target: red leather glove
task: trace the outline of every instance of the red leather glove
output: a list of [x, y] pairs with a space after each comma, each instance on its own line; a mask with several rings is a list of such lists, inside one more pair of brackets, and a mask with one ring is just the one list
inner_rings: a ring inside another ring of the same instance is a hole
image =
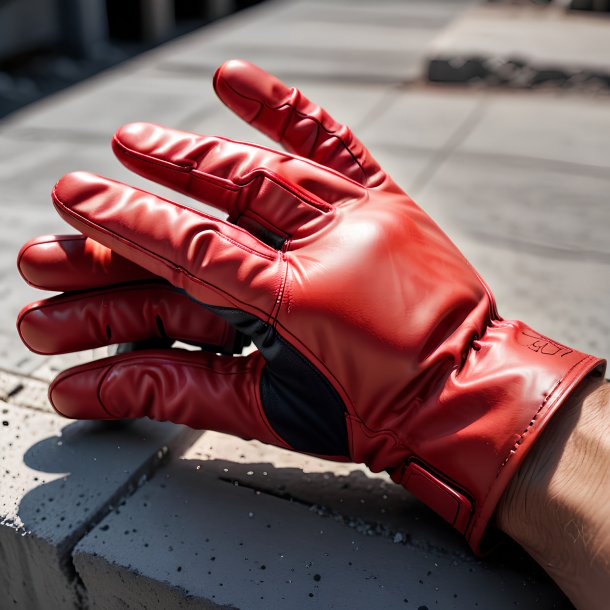
[[[586, 374], [603, 374], [604, 362], [545, 338], [522, 323], [499, 318], [490, 290], [444, 233], [391, 181], [351, 132], [299, 93], [249, 63], [234, 60], [220, 67], [214, 80], [218, 95], [234, 111], [286, 147], [294, 156], [254, 145], [185, 133], [149, 124], [128, 125], [119, 130], [112, 141], [116, 155], [130, 169], [229, 213], [227, 222], [99, 176], [79, 172], [62, 177], [52, 193], [57, 211], [69, 224], [112, 251], [113, 265], [107, 276], [127, 284], [57, 298], [25, 309], [18, 322], [25, 342], [38, 351], [58, 351], [130, 339], [159, 335], [155, 312], [162, 311], [164, 335], [197, 343], [225, 343], [205, 338], [230, 326], [252, 339], [259, 350], [246, 357], [226, 357], [207, 352], [163, 349], [124, 354], [70, 369], [53, 381], [49, 397], [60, 414], [80, 418], [126, 418], [146, 415], [225, 432], [337, 460], [363, 462], [375, 471], [383, 470], [454, 525], [477, 551], [502, 491], [551, 417]], [[73, 289], [72, 275], [48, 271], [53, 265], [39, 245], [28, 246], [20, 261], [24, 276], [43, 275], [38, 284]], [[48, 247], [52, 259], [64, 242], [53, 242]], [[80, 253], [85, 269], [98, 259]], [[168, 282], [153, 280], [139, 267]]]

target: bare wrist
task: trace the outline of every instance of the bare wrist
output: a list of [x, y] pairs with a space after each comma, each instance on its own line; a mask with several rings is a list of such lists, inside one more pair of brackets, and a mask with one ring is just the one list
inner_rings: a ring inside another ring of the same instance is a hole
[[579, 608], [607, 608], [610, 585], [610, 384], [587, 379], [554, 417], [508, 487], [499, 504], [496, 517], [498, 527], [522, 545], [547, 571]]

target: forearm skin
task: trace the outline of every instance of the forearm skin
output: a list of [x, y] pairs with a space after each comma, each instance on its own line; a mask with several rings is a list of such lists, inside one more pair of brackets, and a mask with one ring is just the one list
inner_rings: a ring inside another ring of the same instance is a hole
[[496, 522], [501, 529], [520, 544], [550, 575], [580, 610], [606, 610], [610, 596], [610, 382], [586, 380], [551, 421], [504, 494], [497, 511]]

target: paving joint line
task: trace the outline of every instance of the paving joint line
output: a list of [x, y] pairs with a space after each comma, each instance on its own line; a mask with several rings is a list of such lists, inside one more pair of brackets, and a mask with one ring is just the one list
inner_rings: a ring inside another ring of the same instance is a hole
[[589, 260], [599, 264], [610, 265], [610, 252], [604, 252], [597, 250], [579, 250], [559, 247], [548, 244], [538, 243], [523, 239], [514, 238], [504, 234], [494, 234], [483, 231], [478, 231], [469, 228], [464, 232], [480, 241], [487, 243], [493, 243], [494, 246], [502, 247], [513, 252], [517, 249], [521, 251], [526, 250], [534, 254], [555, 258], [562, 257], [568, 259]]
[[357, 137], [357, 132], [364, 129], [372, 120], [380, 114], [380, 111], [389, 108], [394, 102], [403, 89], [403, 88], [406, 83], [398, 83], [390, 84], [379, 100], [366, 112], [362, 119], [356, 123], [353, 127], [349, 126]]
[[[578, 176], [587, 176], [610, 181], [610, 166], [606, 167], [545, 157], [533, 157], [516, 154], [504, 153], [497, 153], [492, 151], [458, 150], [454, 152], [454, 159], [469, 159], [478, 160], [487, 159], [518, 167], [529, 169], [535, 166], [541, 169], [563, 173], [568, 173]], [[435, 151], [435, 147], [407, 144], [402, 144], [372, 140], [375, 146], [391, 151], [396, 151], [397, 154], [408, 153], [418, 153], [427, 154]]]
[[115, 491], [103, 507], [98, 510], [70, 539], [63, 550], [65, 554], [60, 564], [62, 569], [74, 588], [80, 610], [88, 609], [87, 589], [74, 563], [74, 551], [79, 542], [84, 538], [102, 521], [113, 512], [117, 511], [126, 503], [127, 499], [134, 495], [159, 469], [169, 461], [170, 453], [168, 446], [163, 446], [155, 455], [152, 461], [144, 464], [132, 474], [128, 480]]
[[410, 547], [420, 551], [429, 552], [444, 557], [450, 557], [465, 562], [476, 564], [481, 562], [469, 552], [452, 551], [434, 544], [415, 540], [409, 534], [402, 531], [395, 531], [377, 522], [367, 520], [360, 517], [351, 517], [340, 512], [312, 502], [308, 502], [289, 493], [260, 488], [255, 485], [246, 483], [239, 479], [221, 476], [217, 478], [222, 482], [254, 491], [258, 493], [300, 505], [322, 518], [330, 519], [354, 530], [364, 536], [373, 535], [391, 540], [395, 543]]
[[4, 138], [12, 140], [36, 142], [37, 141], [56, 141], [60, 139], [66, 142], [85, 142], [97, 143], [101, 142], [108, 143], [110, 138], [108, 134], [89, 131], [76, 130], [64, 128], [41, 127], [24, 127], [16, 126], [11, 128], [7, 131], [2, 131], [2, 126], [0, 123], [0, 135]]
[[472, 132], [475, 127], [481, 120], [486, 110], [487, 102], [486, 97], [481, 97], [469, 113], [448, 138], [444, 145], [435, 153], [426, 165], [415, 177], [412, 184], [412, 188], [413, 192], [421, 193], [433, 178], [441, 167], [465, 140]]
[[[86, 587], [74, 564], [74, 551], [77, 545], [101, 522], [113, 512], [117, 511], [167, 463], [174, 454], [180, 455], [182, 449], [190, 445], [199, 436], [200, 431], [193, 430], [175, 447], [171, 448], [165, 445], [159, 448], [152, 457], [131, 473], [128, 479], [114, 491], [99, 509], [70, 536], [63, 543], [56, 546], [60, 569], [74, 593], [78, 610], [87, 610], [89, 604]], [[29, 405], [19, 405], [10, 402], [10, 398], [19, 395], [27, 386], [28, 381], [41, 383], [41, 379], [8, 370], [2, 367], [0, 373], [5, 373], [16, 379], [16, 385], [8, 391], [3, 398], [7, 405], [20, 409], [27, 409], [49, 415], [49, 411]]]

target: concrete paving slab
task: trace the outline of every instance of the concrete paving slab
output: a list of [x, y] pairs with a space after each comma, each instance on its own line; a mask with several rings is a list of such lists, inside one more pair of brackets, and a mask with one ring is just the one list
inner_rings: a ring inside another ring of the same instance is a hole
[[5, 401], [14, 393], [18, 391], [20, 386], [22, 385], [20, 377], [8, 371], [0, 370], [0, 400]]
[[537, 330], [569, 345], [606, 358], [610, 357], [610, 294], [610, 263], [608, 244], [603, 234], [610, 220], [606, 197], [608, 180], [595, 176], [568, 175], [557, 170], [508, 163], [476, 156], [457, 154], [448, 160], [418, 196], [417, 201], [438, 222], [490, 285], [496, 297], [501, 315], [524, 320]]
[[244, 11], [208, 28], [205, 36], [187, 37], [165, 48], [158, 68], [174, 71], [210, 72], [221, 62], [230, 57], [244, 57], [283, 77], [296, 76], [334, 81], [371, 82], [400, 82], [420, 77], [423, 51], [431, 38], [470, 2], [429, 3], [421, 1], [408, 3], [378, 2], [373, 9], [368, 3], [279, 2], [273, 1], [251, 11]]
[[0, 400], [9, 401], [13, 405], [43, 411], [54, 414], [55, 413], [48, 400], [48, 383], [38, 379], [26, 378], [9, 371], [0, 371]]
[[[20, 159], [8, 160], [4, 163], [2, 181], [5, 191], [2, 203], [2, 212], [9, 225], [3, 230], [21, 233], [21, 227], [26, 224], [39, 231], [43, 231], [47, 226], [47, 233], [60, 231], [67, 232], [73, 231], [54, 211], [51, 199], [51, 191], [56, 181], [63, 175], [71, 171], [84, 170], [109, 176], [117, 180], [127, 181], [141, 188], [155, 188], [159, 194], [168, 195], [170, 191], [143, 179], [123, 167], [115, 158], [112, 152], [110, 142], [113, 130], [100, 140], [74, 142], [68, 134], [55, 132], [52, 138], [28, 138], [29, 164], [25, 165]], [[23, 133], [12, 132], [11, 137], [0, 137], [0, 148], [5, 147], [9, 148], [16, 140], [20, 141]], [[49, 150], [54, 152], [53, 156], [46, 157]], [[98, 110], [95, 106], [90, 108], [92, 112]]]
[[407, 146], [399, 146], [385, 145], [381, 143], [367, 143], [367, 147], [377, 161], [392, 177], [406, 193], [415, 199], [418, 195], [421, 183], [420, 176], [426, 176], [436, 164], [436, 156], [438, 151], [426, 148], [418, 149]]
[[515, 607], [535, 608], [543, 598], [546, 607], [569, 607], [563, 596], [543, 575], [518, 574], [484, 563], [435, 550], [422, 550], [404, 540], [361, 533], [334, 518], [324, 517], [300, 502], [291, 502], [265, 492], [217, 479], [208, 460], [199, 459], [197, 444], [182, 459], [174, 460], [81, 540], [74, 552], [74, 565], [92, 601], [91, 607], [103, 609], [161, 607], [184, 608], [341, 608], [352, 609], [376, 607], [413, 608]]
[[610, 359], [610, 301], [608, 290], [610, 283], [610, 268], [607, 264], [555, 256], [552, 252], [545, 255], [524, 248], [520, 250], [513, 244], [492, 243], [452, 231], [452, 237], [490, 286], [496, 298], [501, 315], [508, 319], [521, 319], [541, 333], [570, 346], [606, 359]]
[[270, 446], [255, 441], [247, 442], [238, 438], [214, 432], [206, 432], [191, 452], [192, 457], [206, 461], [206, 472], [223, 481], [263, 492], [290, 501], [295, 501], [307, 506], [317, 514], [337, 520], [363, 534], [382, 536], [392, 540], [397, 536], [422, 549], [434, 548], [457, 555], [461, 555], [469, 561], [473, 558], [464, 540], [452, 528], [444, 526], [433, 513], [402, 488], [393, 483], [386, 473], [373, 473], [363, 465], [335, 463]]
[[516, 249], [540, 250], [553, 256], [595, 262], [610, 263], [610, 243], [607, 238], [607, 230], [610, 213], [607, 202], [607, 193], [610, 186], [610, 176], [592, 176], [566, 172], [564, 167], [555, 168], [537, 164], [527, 159], [506, 160], [502, 162], [480, 155], [472, 156], [456, 153], [441, 166], [420, 196], [420, 202], [446, 231], [457, 225], [462, 231], [492, 243], [511, 242]]
[[[317, 1], [293, 3], [269, 2], [158, 49], [0, 123], [0, 181], [3, 186], [0, 231], [0, 366], [7, 371], [24, 371], [36, 378], [20, 389], [20, 376], [0, 376], [0, 400], [12, 401], [11, 414], [0, 459], [18, 474], [1, 482], [13, 525], [25, 516], [29, 534], [0, 525], [0, 560], [9, 565], [10, 591], [26, 607], [44, 607], [56, 600], [93, 608], [208, 607], [230, 604], [240, 607], [475, 607], [571, 607], [538, 567], [513, 548], [482, 564], [473, 559], [458, 536], [400, 488], [359, 467], [333, 464], [207, 432], [182, 461], [177, 459], [101, 522], [97, 523], [138, 478], [138, 473], [158, 466], [156, 448], [167, 445], [159, 432], [153, 441], [115, 441], [128, 430], [111, 431], [98, 424], [68, 424], [45, 412], [45, 385], [64, 367], [92, 358], [91, 352], [48, 358], [33, 356], [21, 346], [13, 326], [18, 308], [43, 294], [25, 287], [13, 267], [19, 245], [36, 234], [69, 230], [54, 214], [47, 193], [60, 174], [84, 167], [185, 202], [182, 198], [131, 175], [114, 160], [107, 140], [118, 123], [148, 119], [180, 128], [269, 143], [219, 105], [209, 84], [218, 63], [240, 54], [276, 72], [352, 127], [397, 181], [425, 207], [458, 244], [494, 289], [504, 316], [522, 318], [542, 332], [587, 351], [610, 357], [608, 246], [602, 234], [609, 221], [604, 200], [608, 159], [603, 98], [491, 95], [472, 89], [464, 93], [397, 83], [417, 77], [424, 46], [467, 2], [389, 2]], [[33, 592], [26, 591], [35, 556], [40, 577]], [[80, 492], [89, 499], [87, 511], [73, 508]], [[20, 414], [28, 414], [27, 425], [13, 438]], [[44, 526], [35, 511], [45, 501]], [[152, 422], [139, 422], [134, 429], [147, 431]], [[74, 557], [70, 551], [83, 535]]]
[[428, 76], [431, 80], [448, 82], [485, 81], [489, 83], [525, 87], [548, 83], [577, 86], [587, 82], [592, 86], [608, 87], [610, 83], [610, 20], [602, 15], [567, 10], [560, 6], [514, 6], [487, 4], [472, 8], [464, 13], [436, 38], [429, 50]]
[[432, 87], [410, 87], [402, 90], [397, 90], [375, 109], [358, 131], [359, 138], [368, 145], [378, 144], [416, 150], [427, 149], [438, 151], [446, 146], [454, 134], [473, 113], [478, 113], [483, 95], [470, 91], [444, 90], [441, 95]]
[[95, 139], [107, 142], [117, 128], [126, 123], [136, 121], [145, 121], [181, 127], [186, 117], [195, 112], [200, 113], [216, 104], [210, 81], [184, 76], [171, 78], [172, 87], [167, 86], [167, 81], [140, 74], [127, 65], [82, 82], [58, 94], [25, 109], [10, 118], [10, 129], [27, 130], [31, 134], [37, 132], [49, 132], [48, 137], [67, 134], [82, 145], [88, 140]]
[[441, 95], [435, 89], [416, 87], [394, 88], [387, 93], [354, 131], [369, 149], [380, 164], [410, 196], [417, 197], [427, 179], [453, 146], [454, 141], [459, 141], [463, 131], [469, 129], [472, 123], [478, 121], [481, 106], [484, 98], [477, 93], [448, 90]]
[[71, 562], [71, 550], [81, 536], [149, 476], [170, 451], [181, 452], [197, 435], [184, 427], [142, 420], [134, 423], [70, 422], [60, 417], [14, 404], [17, 395], [37, 392], [41, 384], [21, 377], [22, 390], [7, 397], [11, 404], [0, 400], [0, 462], [2, 466], [0, 477], [0, 558], [3, 568], [0, 574], [0, 607], [43, 608], [81, 608], [83, 591]]
[[487, 156], [509, 156], [552, 161], [582, 166], [571, 170], [609, 175], [610, 161], [610, 96], [585, 96], [572, 93], [541, 92], [534, 95], [518, 92], [507, 95], [489, 94], [485, 96], [486, 102], [480, 113], [480, 119], [459, 147], [460, 151], [478, 153]]
[[[2, 367], [9, 370], [27, 374], [36, 367], [40, 365], [40, 357], [28, 351], [23, 345], [15, 333], [6, 334], [2, 332], [0, 335], [0, 362]], [[2, 326], [10, 326], [10, 322], [3, 316], [0, 320]], [[14, 309], [18, 305], [14, 303]]]

